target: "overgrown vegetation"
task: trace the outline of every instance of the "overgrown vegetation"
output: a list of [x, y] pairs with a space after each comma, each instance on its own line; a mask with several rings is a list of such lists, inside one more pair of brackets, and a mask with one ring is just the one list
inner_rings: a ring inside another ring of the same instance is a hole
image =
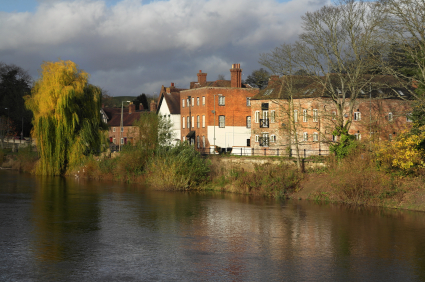
[[30, 97], [27, 97], [26, 105], [34, 114], [32, 135], [37, 141], [37, 146], [40, 159], [35, 170], [36, 174], [49, 175], [63, 175], [67, 169], [80, 165], [85, 156], [91, 155], [99, 152], [101, 147], [102, 129], [106, 129], [100, 117], [101, 99], [101, 90], [93, 85], [88, 84], [89, 74], [79, 69], [77, 65], [70, 61], [61, 61], [57, 62], [44, 62], [41, 67], [41, 77], [35, 83]]
[[218, 158], [212, 159], [210, 178], [211, 176], [211, 182], [210, 186], [214, 189], [218, 188], [225, 191], [247, 194], [280, 198], [284, 198], [297, 189], [298, 185], [303, 178], [303, 174], [299, 171], [295, 165], [286, 162], [274, 163], [269, 162], [261, 165], [254, 165], [253, 171], [247, 170], [240, 165], [230, 166], [232, 167], [225, 166], [220, 162]]

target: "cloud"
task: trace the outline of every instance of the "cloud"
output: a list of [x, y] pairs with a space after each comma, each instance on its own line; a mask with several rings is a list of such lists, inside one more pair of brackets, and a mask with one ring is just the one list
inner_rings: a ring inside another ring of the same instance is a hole
[[272, 0], [177, 0], [145, 2], [134, 0], [124, 0], [113, 5], [104, 1], [91, 1], [87, 0], [65, 1], [43, 0], [34, 12], [8, 13], [0, 12], [0, 61], [7, 63], [14, 63], [29, 70], [34, 77], [42, 61], [56, 60], [60, 58], [73, 60], [83, 69], [91, 73], [91, 82], [109, 90], [112, 95], [134, 95], [157, 92], [162, 84], [168, 85], [172, 81], [183, 87], [188, 87], [190, 81], [196, 80], [196, 72], [200, 69], [208, 73], [209, 79], [215, 79], [219, 73], [226, 75], [232, 63], [241, 63], [246, 74], [259, 67], [257, 62], [260, 53], [268, 51], [282, 43], [294, 41], [300, 31], [300, 16], [307, 11], [315, 10], [327, 3], [323, 1], [297, 0], [282, 3]]

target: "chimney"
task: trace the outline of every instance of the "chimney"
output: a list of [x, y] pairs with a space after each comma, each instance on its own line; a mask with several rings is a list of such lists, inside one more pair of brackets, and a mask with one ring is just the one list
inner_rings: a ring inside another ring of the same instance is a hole
[[143, 105], [141, 102], [139, 105], [139, 110], [142, 111], [143, 111]]
[[129, 114], [136, 112], [135, 111], [135, 106], [132, 101], [131, 103], [130, 101], [129, 110]]
[[200, 85], [204, 85], [206, 83], [207, 79], [207, 73], [202, 73], [202, 70], [199, 70], [199, 73], [197, 74], [198, 78], [198, 82]]
[[174, 87], [174, 83], [172, 81], [171, 83], [171, 87]]
[[231, 75], [231, 87], [240, 88], [241, 88], [242, 84], [241, 83], [241, 77], [242, 69], [240, 68], [240, 64], [232, 64], [232, 68], [230, 69]]
[[156, 112], [157, 110], [157, 106], [156, 102], [152, 100], [150, 104], [150, 111], [152, 112]]

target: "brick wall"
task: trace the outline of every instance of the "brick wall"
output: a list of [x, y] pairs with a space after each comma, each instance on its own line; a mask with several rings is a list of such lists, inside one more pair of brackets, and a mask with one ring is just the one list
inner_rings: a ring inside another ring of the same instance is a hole
[[[216, 112], [215, 119], [215, 125], [218, 129], [219, 123], [219, 116], [225, 116], [225, 126], [235, 126], [246, 127], [246, 117], [251, 115], [251, 107], [247, 106], [246, 99], [258, 93], [258, 89], [244, 88], [234, 88], [204, 87], [183, 91], [180, 94], [180, 99], [185, 101], [183, 108], [183, 103], [181, 100], [181, 118], [184, 119], [185, 127], [181, 126], [182, 138], [188, 134], [190, 130], [187, 126], [187, 118], [189, 115], [189, 110], [190, 108], [190, 115], [194, 117], [194, 123], [192, 126], [191, 130], [196, 132], [196, 136], [205, 136], [206, 140], [206, 148], [213, 144], [213, 137], [208, 135], [207, 126], [214, 126], [214, 99]], [[192, 100], [189, 108], [187, 102], [188, 95], [189, 96], [194, 99], [194, 104], [192, 107]], [[225, 106], [219, 105], [219, 96], [224, 97]], [[203, 127], [202, 120], [202, 116], [205, 116], [205, 127]], [[199, 116], [200, 124], [199, 129], [197, 125], [197, 116]], [[203, 97], [205, 97], [205, 106], [203, 103]], [[199, 97], [199, 105], [197, 103]]]
[[[412, 110], [409, 101], [405, 101], [397, 99], [359, 99], [353, 111], [361, 114], [359, 120], [353, 120], [349, 132], [351, 135], [360, 134], [361, 139], [368, 139], [371, 135], [374, 140], [388, 140], [392, 137], [393, 138], [404, 129], [410, 127], [411, 123], [407, 121], [406, 116]], [[294, 100], [294, 109], [298, 111], [298, 121], [296, 125], [299, 140], [302, 141], [304, 132], [307, 133], [308, 142], [301, 142], [300, 149], [319, 150], [328, 150], [329, 145], [332, 140], [332, 132], [335, 127], [335, 121], [332, 114], [336, 111], [334, 106], [329, 99], [323, 98], [308, 98]], [[291, 142], [293, 143], [293, 138], [289, 139], [289, 134], [288, 105], [286, 100], [253, 100], [251, 103], [252, 127], [251, 142], [253, 148], [258, 149], [262, 148], [258, 142], [254, 142], [257, 134], [260, 138], [265, 133], [269, 133], [269, 139], [272, 135], [276, 135], [276, 142], [269, 142], [269, 148], [275, 148], [286, 146]], [[269, 121], [269, 128], [260, 128], [260, 123], [255, 123], [255, 112], [259, 111], [261, 119], [262, 117], [261, 103], [268, 103], [269, 107], [268, 113]], [[307, 110], [307, 122], [303, 121], [303, 110]], [[275, 123], [271, 122], [271, 112], [275, 110]], [[313, 141], [313, 133], [317, 133], [317, 141]], [[317, 110], [317, 119], [314, 118], [314, 110]], [[393, 117], [388, 117], [390, 112]], [[348, 108], [344, 110], [348, 112]], [[347, 116], [344, 120], [348, 120]]]

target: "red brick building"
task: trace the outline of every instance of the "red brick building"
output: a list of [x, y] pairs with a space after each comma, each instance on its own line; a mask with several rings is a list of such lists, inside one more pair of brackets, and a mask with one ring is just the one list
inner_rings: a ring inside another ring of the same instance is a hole
[[143, 110], [142, 104], [140, 104], [139, 108], [136, 112], [135, 106], [132, 102], [128, 107], [123, 109], [123, 127], [120, 133], [121, 115], [121, 108], [102, 108], [103, 114], [102, 112], [103, 119], [107, 124], [109, 128], [108, 134], [109, 142], [117, 146], [121, 145], [125, 145], [129, 143], [134, 144], [138, 137], [137, 134], [138, 134], [133, 125], [135, 121], [139, 119], [141, 114], [145, 112], [150, 112], [147, 110]]
[[[323, 92], [313, 79], [305, 76], [292, 77], [292, 87], [284, 87], [285, 79], [272, 76], [267, 88], [260, 91], [251, 101], [252, 129], [251, 142], [253, 148], [269, 154], [277, 154], [277, 148], [282, 154], [287, 154], [290, 147], [293, 154], [297, 142], [301, 151], [307, 155], [327, 153], [330, 143], [338, 141], [336, 136], [332, 136], [336, 123], [336, 111], [335, 104]], [[408, 117], [412, 110], [406, 89], [392, 87], [371, 89], [369, 93], [364, 93], [357, 98], [351, 118], [348, 102], [343, 111], [345, 121], [352, 119], [348, 134], [355, 135], [358, 140], [372, 138], [371, 141], [386, 140], [392, 139], [403, 130], [411, 125]], [[404, 95], [406, 100], [399, 97]], [[292, 103], [289, 98], [293, 96]]]
[[242, 69], [240, 68], [240, 64], [233, 64], [230, 70], [231, 76], [231, 80], [219, 80], [211, 82], [207, 82], [207, 74], [200, 71], [197, 75], [199, 80], [190, 83], [190, 89], [181, 91], [180, 96], [181, 130], [181, 140], [191, 142], [199, 150], [212, 150], [214, 146], [222, 148], [243, 147], [250, 147], [251, 123], [251, 108], [250, 100], [254, 95], [258, 93], [258, 89], [242, 83], [241, 78]]

